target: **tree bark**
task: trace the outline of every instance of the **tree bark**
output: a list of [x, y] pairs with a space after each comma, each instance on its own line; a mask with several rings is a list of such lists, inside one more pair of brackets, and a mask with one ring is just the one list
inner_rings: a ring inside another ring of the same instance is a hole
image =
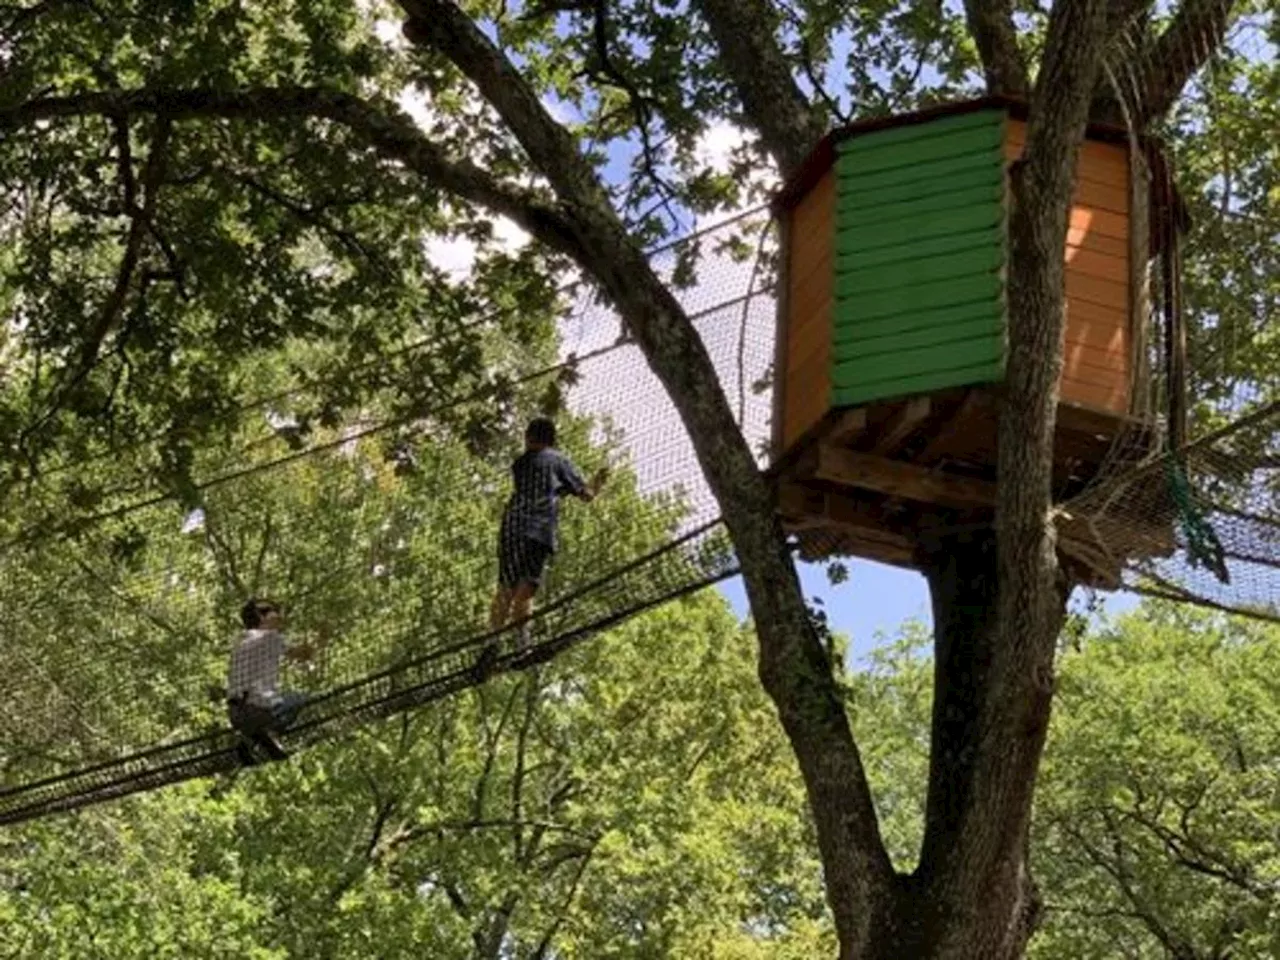
[[1030, 87], [1025, 63], [1019, 47], [1013, 17], [1013, 0], [965, 0], [964, 6], [969, 32], [973, 35], [983, 66], [989, 94], [1025, 97]]
[[826, 124], [820, 112], [808, 102], [794, 79], [789, 62], [776, 40], [777, 15], [768, 0], [695, 0], [695, 7], [706, 22], [717, 45], [721, 65], [734, 85], [747, 116], [777, 164], [783, 179], [788, 178], [796, 172], [826, 131]]
[[405, 33], [445, 55], [466, 75], [501, 116], [537, 168], [547, 177], [566, 211], [576, 259], [610, 297], [673, 402], [692, 441], [701, 468], [721, 508], [741, 566], [759, 640], [761, 681], [773, 700], [798, 760], [814, 817], [826, 882], [844, 959], [864, 957], [871, 914], [883, 908], [893, 884], [893, 871], [880, 837], [869, 787], [827, 655], [808, 616], [796, 573], [774, 505], [773, 494], [737, 424], [702, 341], [674, 295], [658, 277], [613, 210], [598, 179], [566, 130], [549, 116], [532, 89], [476, 25], [449, 0], [399, 0], [406, 13], [420, 25]]
[[1169, 111], [1187, 84], [1222, 43], [1229, 27], [1242, 5], [1238, 0], [1184, 0], [1170, 24], [1149, 53], [1145, 53], [1135, 120], [1141, 130]]

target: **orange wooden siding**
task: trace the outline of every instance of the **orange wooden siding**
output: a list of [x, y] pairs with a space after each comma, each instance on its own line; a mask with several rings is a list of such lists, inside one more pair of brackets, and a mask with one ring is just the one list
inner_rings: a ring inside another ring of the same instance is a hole
[[786, 325], [785, 373], [782, 379], [782, 450], [788, 449], [825, 415], [829, 407], [834, 269], [834, 216], [836, 193], [835, 170], [830, 170], [817, 185], [791, 212]]
[[[1130, 205], [1127, 149], [1122, 145], [1086, 140], [1081, 147], [1065, 254], [1067, 317], [1061, 399], [1066, 402], [1122, 414], [1128, 412], [1131, 354], [1129, 323], [1130, 304], [1129, 231]], [[1017, 159], [1025, 146], [1026, 124], [1020, 120], [1008, 120], [1004, 147], [1007, 160]]]

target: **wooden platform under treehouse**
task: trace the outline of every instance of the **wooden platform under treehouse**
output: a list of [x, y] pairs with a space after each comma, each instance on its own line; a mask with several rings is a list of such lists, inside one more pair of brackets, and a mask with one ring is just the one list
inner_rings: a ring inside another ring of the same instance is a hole
[[[855, 125], [830, 135], [777, 202], [783, 247], [773, 445], [781, 515], [809, 558], [848, 554], [912, 567], [922, 527], [985, 523], [994, 510], [998, 396], [1005, 369], [1008, 166], [1024, 149], [1026, 116], [1015, 102], [989, 99]], [[1121, 438], [1130, 449], [1155, 443], [1154, 421], [1135, 385], [1145, 375], [1146, 271], [1150, 260], [1146, 185], [1132, 175], [1128, 140], [1122, 131], [1091, 127], [1080, 153], [1066, 248], [1066, 343], [1055, 451], [1055, 497], [1066, 501], [1093, 481]], [[1146, 554], [1172, 551], [1172, 529], [1147, 529], [1112, 538]], [[1090, 578], [1106, 584], [1118, 576], [1120, 558], [1111, 557]]]

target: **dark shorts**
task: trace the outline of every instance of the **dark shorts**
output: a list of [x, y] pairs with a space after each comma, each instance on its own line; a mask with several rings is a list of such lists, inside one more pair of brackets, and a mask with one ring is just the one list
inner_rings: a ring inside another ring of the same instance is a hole
[[543, 542], [519, 535], [511, 536], [504, 535], [500, 538], [499, 549], [499, 581], [501, 586], [512, 590], [524, 582], [536, 588], [540, 583], [544, 569], [553, 552], [551, 547]]
[[271, 706], [246, 703], [239, 700], [228, 701], [228, 714], [232, 726], [243, 733], [251, 735], [263, 731], [282, 732], [290, 727], [307, 698], [304, 694], [285, 691]]

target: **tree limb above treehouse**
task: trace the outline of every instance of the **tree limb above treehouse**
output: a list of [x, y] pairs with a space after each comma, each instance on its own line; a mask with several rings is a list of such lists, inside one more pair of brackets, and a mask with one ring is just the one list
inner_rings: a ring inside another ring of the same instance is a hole
[[695, 0], [695, 6], [705, 20], [718, 47], [720, 64], [732, 82], [750, 123], [758, 132], [784, 179], [793, 175], [826, 132], [827, 122], [821, 111], [809, 102], [795, 81], [791, 68], [776, 37], [775, 11], [769, 0]]
[[965, 0], [964, 6], [968, 28], [975, 41], [983, 66], [989, 94], [1024, 98], [1029, 95], [1030, 87], [1025, 61], [1018, 44], [1016, 29], [1013, 18], [1013, 0]]

